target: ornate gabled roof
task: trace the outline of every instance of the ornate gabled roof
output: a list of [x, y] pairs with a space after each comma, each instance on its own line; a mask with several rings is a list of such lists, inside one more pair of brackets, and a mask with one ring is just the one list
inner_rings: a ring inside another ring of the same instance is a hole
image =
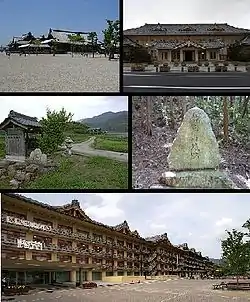
[[225, 43], [222, 40], [218, 39], [211, 39], [208, 41], [204, 40], [200, 40], [195, 42], [191, 41], [186, 41], [168, 40], [169, 41], [162, 40], [156, 41], [149, 44], [149, 48], [150, 47], [158, 49], [164, 49], [173, 50], [185, 47], [193, 47], [203, 49], [217, 49], [225, 47]]
[[54, 206], [53, 208], [57, 211], [63, 214], [65, 214], [82, 220], [90, 222], [92, 221], [89, 216], [86, 215], [84, 211], [80, 208], [80, 204], [78, 200], [72, 200], [72, 202], [68, 204], [61, 206]]
[[13, 110], [12, 109], [9, 113], [8, 117], [0, 124], [0, 129], [3, 129], [8, 126], [8, 124], [12, 123], [20, 127], [25, 129], [32, 128], [40, 128], [42, 127], [40, 123], [38, 121], [36, 117], [31, 117], [17, 112]]
[[250, 30], [246, 29], [243, 29], [228, 25], [227, 23], [211, 24], [163, 24], [157, 23], [159, 24], [146, 24], [140, 27], [124, 30], [124, 35], [130, 35], [128, 36], [137, 35], [211, 35], [211, 33], [218, 34], [218, 35], [225, 34], [243, 34], [250, 33]]
[[126, 36], [123, 36], [123, 46], [139, 47], [141, 47], [141, 45], [131, 39]]
[[244, 39], [240, 41], [240, 45], [249, 46], [250, 46], [250, 35], [244, 38]]
[[131, 235], [136, 237], [140, 237], [139, 232], [138, 234], [137, 230], [133, 231], [131, 231], [128, 224], [126, 220], [120, 224], [118, 224], [118, 225], [111, 227], [115, 230], [119, 232], [123, 232], [122, 233]]
[[161, 235], [156, 235], [151, 237], [147, 237], [146, 239], [147, 241], [151, 241], [156, 243], [157, 242], [164, 242], [170, 244], [171, 244], [170, 239], [169, 241], [167, 233], [165, 233]]
[[130, 231], [129, 226], [126, 220], [124, 222], [113, 227], [115, 230], [120, 231], [124, 229], [128, 229], [126, 230]]
[[177, 246], [177, 247], [183, 250], [189, 250], [188, 245], [187, 243], [184, 243]]

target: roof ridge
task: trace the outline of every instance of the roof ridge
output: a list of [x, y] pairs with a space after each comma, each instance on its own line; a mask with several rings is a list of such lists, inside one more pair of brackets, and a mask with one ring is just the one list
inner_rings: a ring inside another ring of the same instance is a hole
[[25, 118], [25, 119], [33, 121], [38, 122], [38, 118], [36, 117], [32, 117], [18, 112], [13, 110], [10, 110], [8, 117], [13, 118]]

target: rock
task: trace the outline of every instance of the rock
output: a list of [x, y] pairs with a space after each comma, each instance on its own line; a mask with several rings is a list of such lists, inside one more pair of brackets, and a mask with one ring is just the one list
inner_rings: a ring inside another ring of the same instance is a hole
[[29, 182], [32, 178], [32, 173], [26, 173], [24, 179], [25, 182]]
[[6, 168], [0, 168], [0, 177], [5, 174], [6, 174], [7, 171]]
[[42, 154], [42, 153], [41, 149], [38, 148], [33, 151], [31, 153], [29, 157], [31, 161], [37, 161], [39, 162], [41, 158]]
[[217, 169], [221, 160], [219, 152], [219, 147], [212, 129], [209, 117], [207, 115], [203, 110], [197, 107], [194, 107], [186, 112], [182, 123], [177, 133], [177, 135], [174, 141], [168, 158], [168, 162], [170, 170], [175, 171], [209, 169]]
[[6, 160], [0, 160], [0, 169], [5, 168], [7, 168], [10, 164], [10, 162]]
[[47, 163], [47, 155], [46, 154], [42, 154], [40, 160], [41, 164], [46, 165]]
[[9, 165], [8, 168], [8, 172], [7, 172], [9, 177], [11, 178], [14, 177], [15, 173], [16, 175], [16, 170], [14, 165]]
[[7, 178], [7, 176], [6, 175], [2, 175], [0, 178], [0, 180], [6, 180]]
[[31, 164], [26, 167], [26, 172], [29, 172], [33, 173], [39, 170], [39, 166], [36, 164]]
[[170, 187], [181, 188], [196, 188], [225, 189], [237, 189], [237, 186], [231, 181], [226, 173], [218, 170], [198, 170], [196, 171], [179, 171], [174, 173], [174, 177], [167, 173], [163, 173], [159, 181], [163, 185]]
[[20, 182], [15, 179], [12, 179], [9, 183], [12, 188], [14, 189], [18, 189], [20, 185]]
[[14, 177], [15, 179], [21, 182], [25, 180], [25, 175], [26, 173], [19, 170], [17, 171], [16, 172], [16, 173]]
[[26, 168], [26, 164], [22, 162], [18, 162], [14, 164], [15, 169], [18, 170], [22, 170]]

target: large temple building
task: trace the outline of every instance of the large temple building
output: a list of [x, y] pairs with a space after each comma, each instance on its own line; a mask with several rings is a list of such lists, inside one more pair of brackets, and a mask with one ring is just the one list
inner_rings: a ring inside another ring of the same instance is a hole
[[137, 231], [131, 231], [126, 221], [116, 226], [109, 226], [93, 220], [85, 214], [77, 200], [62, 206], [51, 206], [17, 194], [2, 194], [1, 206], [2, 210], [2, 227], [1, 231], [2, 245], [1, 263], [2, 269], [2, 275], [15, 284], [49, 284], [57, 282], [64, 282], [75, 285], [79, 285], [85, 281], [99, 280], [108, 281], [111, 276], [150, 276], [173, 275], [185, 277], [205, 277], [213, 275], [215, 268], [213, 263], [199, 252], [185, 244], [177, 246], [171, 244], [166, 234], [143, 239]]
[[159, 24], [146, 24], [140, 27], [125, 30], [123, 31], [124, 39], [123, 45], [124, 49], [124, 53], [129, 52], [130, 47], [136, 47], [140, 45], [146, 48], [150, 52], [154, 59], [160, 63], [175, 62], [187, 62], [210, 61], [223, 61], [228, 60], [228, 50], [230, 46], [236, 43], [242, 43], [242, 46], [246, 47], [246, 41], [250, 44], [249, 35], [250, 37], [250, 29], [237, 28], [227, 24]]

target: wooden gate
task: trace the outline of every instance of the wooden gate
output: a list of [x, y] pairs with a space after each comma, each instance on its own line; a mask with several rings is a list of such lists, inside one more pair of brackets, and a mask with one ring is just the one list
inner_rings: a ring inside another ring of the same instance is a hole
[[20, 129], [13, 128], [9, 128], [8, 130], [7, 128], [6, 139], [6, 155], [9, 156], [14, 156], [21, 157], [25, 156], [25, 141], [24, 132]]

